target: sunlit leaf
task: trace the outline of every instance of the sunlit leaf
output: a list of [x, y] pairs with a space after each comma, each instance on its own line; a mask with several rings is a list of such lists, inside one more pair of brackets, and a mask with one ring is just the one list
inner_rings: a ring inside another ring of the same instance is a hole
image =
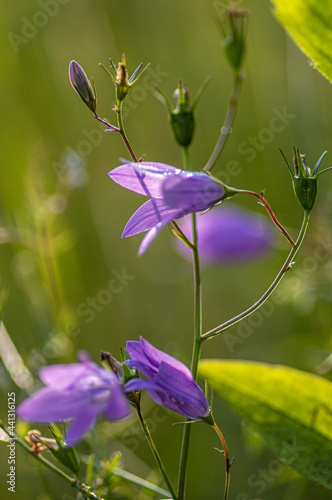
[[199, 372], [241, 418], [249, 424], [250, 428], [260, 434], [268, 446], [280, 455], [283, 462], [326, 488], [332, 489], [332, 383], [321, 377], [284, 366], [245, 361], [205, 360], [200, 363]]
[[312, 60], [314, 66], [327, 78], [332, 82], [332, 54], [331, 50], [332, 42], [332, 32], [331, 28], [332, 22], [332, 2], [329, 0], [272, 0], [272, 3], [275, 7], [275, 16], [304, 53]]

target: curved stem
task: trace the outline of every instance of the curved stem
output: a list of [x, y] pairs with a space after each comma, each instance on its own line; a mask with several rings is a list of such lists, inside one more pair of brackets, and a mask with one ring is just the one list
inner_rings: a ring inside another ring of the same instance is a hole
[[119, 131], [127, 149], [133, 161], [136, 162], [138, 161], [136, 156], [130, 144], [125, 132], [122, 119], [122, 102], [118, 102], [117, 105], [117, 111], [116, 109]]
[[140, 403], [138, 398], [135, 392], [132, 392], [131, 394], [134, 400], [136, 408], [137, 415], [142, 428], [144, 434], [157, 464], [166, 483], [168, 487], [173, 500], [178, 500], [174, 490], [172, 485], [169, 479], [165, 468], [156, 447], [148, 427], [141, 412]]
[[108, 127], [112, 130], [116, 132], [120, 132], [120, 129], [110, 124], [106, 119], [102, 119], [95, 111], [94, 113], [94, 117], [99, 121]]
[[242, 73], [235, 73], [234, 78], [234, 82], [233, 86], [232, 93], [229, 99], [228, 107], [224, 123], [221, 129], [221, 132], [215, 147], [210, 157], [203, 170], [207, 171], [211, 169], [215, 163], [219, 156], [225, 144], [228, 137], [232, 131], [232, 126], [235, 118], [237, 107], [241, 86], [242, 81], [244, 77]]
[[305, 211], [302, 225], [297, 239], [294, 245], [290, 251], [284, 263], [276, 277], [269, 287], [259, 300], [248, 309], [224, 323], [213, 329], [207, 332], [201, 336], [201, 341], [204, 341], [213, 337], [223, 332], [235, 324], [251, 314], [259, 308], [268, 298], [276, 288], [284, 276], [287, 271], [291, 268], [293, 260], [303, 241], [307, 228], [309, 220], [309, 211]]
[[[194, 284], [194, 338], [191, 368], [195, 381], [196, 379], [201, 347], [202, 321], [202, 292], [198, 246], [196, 220], [196, 214], [192, 214], [192, 242], [193, 262]], [[191, 430], [191, 426], [187, 422], [183, 431], [180, 460], [178, 482], [178, 500], [183, 500], [184, 496], [187, 464]], [[184, 161], [185, 169], [189, 171], [189, 153], [188, 148], [184, 148]]]

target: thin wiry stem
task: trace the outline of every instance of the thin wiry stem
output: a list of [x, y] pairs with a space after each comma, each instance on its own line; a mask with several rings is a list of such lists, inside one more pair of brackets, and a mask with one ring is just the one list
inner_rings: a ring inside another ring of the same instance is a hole
[[213, 428], [216, 432], [217, 433], [222, 445], [223, 449], [223, 453], [225, 457], [226, 463], [225, 481], [224, 496], [224, 500], [227, 500], [229, 491], [230, 479], [230, 468], [231, 464], [228, 450], [226, 442], [224, 437], [221, 431], [215, 422], [214, 423]]
[[146, 439], [149, 445], [156, 462], [166, 483], [171, 495], [173, 500], [178, 500], [174, 490], [172, 485], [169, 479], [165, 468], [156, 447], [148, 427], [145, 421], [141, 412], [140, 403], [138, 398], [135, 392], [131, 393], [135, 403], [137, 415]]
[[232, 91], [231, 95], [229, 99], [228, 107], [224, 123], [221, 129], [220, 135], [218, 139], [214, 149], [210, 157], [203, 170], [208, 171], [213, 167], [219, 156], [225, 144], [228, 137], [232, 131], [232, 127], [236, 114], [238, 101], [242, 82], [245, 76], [241, 73], [234, 73], [234, 82]]

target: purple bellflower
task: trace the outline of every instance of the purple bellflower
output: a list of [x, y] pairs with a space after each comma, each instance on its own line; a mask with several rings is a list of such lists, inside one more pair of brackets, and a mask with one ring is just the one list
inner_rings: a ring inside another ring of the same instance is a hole
[[72, 419], [66, 434], [66, 445], [71, 446], [77, 443], [94, 424], [99, 414], [103, 413], [108, 420], [120, 420], [130, 415], [130, 406], [119, 381], [114, 373], [106, 370], [90, 360], [84, 352], [79, 356], [81, 363], [51, 365], [41, 369], [39, 376], [45, 386], [22, 402], [17, 409], [17, 415], [24, 420], [44, 424]]
[[132, 216], [125, 227], [122, 237], [128, 237], [144, 231], [148, 231], [141, 243], [138, 254], [143, 254], [162, 228], [168, 223], [191, 213], [205, 211], [229, 196], [236, 194], [236, 190], [229, 188], [211, 176], [203, 172], [184, 171], [165, 164], [153, 162], [142, 162], [138, 163], [127, 163], [112, 170], [109, 174], [113, 181], [128, 189], [151, 198], [140, 207]]
[[195, 419], [205, 419], [209, 414], [209, 407], [208, 402], [203, 392], [194, 380], [190, 369], [184, 364], [173, 357], [157, 349], [144, 339], [141, 336], [139, 341], [128, 341], [126, 345], [131, 359], [125, 362], [130, 368], [136, 368], [138, 372], [142, 373], [147, 379], [137, 378], [132, 378], [125, 384], [124, 389], [128, 392], [140, 390], [147, 390], [150, 396], [157, 404], [162, 405], [188, 418]]
[[[273, 233], [270, 225], [264, 216], [258, 214], [233, 205], [234, 206], [217, 207], [213, 210], [199, 216], [196, 221], [198, 237], [198, 245], [201, 261], [206, 264], [239, 262], [243, 260], [252, 259], [262, 256], [272, 245], [273, 241]], [[180, 227], [189, 239], [191, 239], [191, 222], [190, 218], [186, 217], [180, 222]], [[189, 259], [191, 258], [191, 250], [177, 238], [176, 243], [176, 247], [183, 256]]]

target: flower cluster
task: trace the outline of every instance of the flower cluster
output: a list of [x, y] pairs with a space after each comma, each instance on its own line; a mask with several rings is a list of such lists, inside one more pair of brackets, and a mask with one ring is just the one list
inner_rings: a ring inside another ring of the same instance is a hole
[[104, 414], [107, 419], [114, 421], [123, 419], [130, 414], [130, 405], [125, 393], [142, 390], [147, 390], [154, 401], [186, 417], [194, 419], [202, 419], [208, 416], [209, 412], [208, 403], [202, 391], [193, 378], [191, 371], [185, 365], [169, 355], [157, 349], [141, 337], [139, 342], [127, 341], [127, 349], [131, 359], [125, 364], [136, 369], [149, 380], [133, 377], [123, 387], [113, 371], [108, 371], [91, 361], [84, 352], [80, 354], [80, 363], [51, 365], [41, 369], [39, 376], [45, 386], [25, 400], [19, 405], [17, 413], [21, 419], [37, 423], [46, 424], [70, 420], [66, 435], [66, 445], [71, 446], [79, 442], [88, 430], [92, 428], [100, 414]]

